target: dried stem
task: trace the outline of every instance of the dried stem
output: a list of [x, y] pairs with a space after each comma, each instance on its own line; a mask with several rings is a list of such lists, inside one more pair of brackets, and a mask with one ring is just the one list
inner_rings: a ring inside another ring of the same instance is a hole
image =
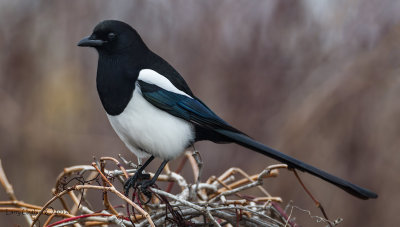
[[[288, 216], [278, 203], [282, 201], [281, 197], [273, 196], [262, 186], [263, 180], [279, 175], [278, 169], [287, 167], [287, 165], [281, 164], [270, 166], [258, 174], [248, 174], [241, 169], [232, 167], [219, 176], [212, 176], [203, 182], [200, 181], [202, 161], [197, 152], [187, 151], [175, 172], [166, 167], [165, 173], [159, 176], [158, 181], [170, 182], [165, 190], [155, 187], [150, 188], [154, 195], [148, 204], [143, 204], [139, 199], [136, 203], [121, 193], [125, 179], [137, 170], [137, 165], [120, 157], [123, 164], [128, 165], [130, 169], [125, 169], [117, 159], [110, 157], [102, 157], [99, 162], [94, 162], [90, 165], [81, 165], [65, 168], [61, 174], [57, 177], [55, 187], [52, 191], [53, 197], [43, 206], [29, 204], [17, 200], [0, 164], [0, 180], [10, 199], [9, 201], [0, 201], [0, 212], [19, 212], [30, 215], [23, 215], [30, 218], [32, 214], [34, 219], [27, 220], [30, 226], [34, 226], [42, 215], [48, 216], [44, 223], [48, 226], [61, 226], [72, 225], [76, 227], [86, 226], [115, 224], [119, 226], [134, 226], [133, 219], [136, 226], [146, 226], [165, 225], [169, 226], [206, 225], [221, 226], [227, 224], [234, 226], [282, 226], [288, 224], [294, 227], [298, 226], [291, 218], [292, 212]], [[94, 207], [90, 205], [88, 197], [94, 191], [102, 191], [103, 207]], [[190, 164], [194, 178], [194, 182], [188, 182], [180, 173], [186, 164]], [[248, 189], [257, 189], [264, 196], [254, 196], [246, 194]], [[50, 207], [56, 200], [62, 204], [63, 210], [56, 210]], [[134, 213], [131, 217], [124, 208], [124, 203], [134, 208]], [[180, 191], [174, 195], [170, 192], [175, 182], [179, 185]], [[109, 194], [115, 194], [117, 198], [113, 203], [119, 203], [115, 207], [110, 203]], [[118, 167], [112, 170], [106, 168], [106, 162], [111, 162]], [[55, 217], [62, 219], [54, 222]], [[140, 193], [135, 198], [143, 197]], [[70, 209], [67, 204], [73, 204]], [[150, 172], [151, 178], [155, 175]]]

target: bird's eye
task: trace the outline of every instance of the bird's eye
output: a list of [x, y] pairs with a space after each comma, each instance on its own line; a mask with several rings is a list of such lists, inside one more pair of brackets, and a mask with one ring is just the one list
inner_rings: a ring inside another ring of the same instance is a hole
[[116, 35], [117, 34], [110, 32], [112, 33], [108, 33], [108, 39], [111, 40], [115, 39]]

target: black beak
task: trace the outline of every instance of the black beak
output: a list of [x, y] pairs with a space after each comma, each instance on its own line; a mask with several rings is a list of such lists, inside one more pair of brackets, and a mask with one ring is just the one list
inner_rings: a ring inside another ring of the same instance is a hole
[[91, 39], [91, 36], [87, 36], [89, 37], [86, 37], [79, 41], [77, 45], [81, 47], [97, 47], [101, 46], [106, 42], [102, 40]]

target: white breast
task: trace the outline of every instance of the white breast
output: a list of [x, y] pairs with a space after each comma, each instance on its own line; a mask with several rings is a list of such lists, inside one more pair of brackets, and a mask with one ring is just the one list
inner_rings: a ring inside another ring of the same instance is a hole
[[140, 87], [136, 85], [132, 98], [125, 109], [120, 115], [115, 116], [107, 115], [112, 126], [120, 138], [132, 152], [140, 158], [147, 157], [151, 155], [167, 160], [173, 159], [180, 155], [193, 141], [195, 136], [194, 133], [193, 125], [186, 121], [169, 114], [157, 108], [144, 99], [140, 91]]

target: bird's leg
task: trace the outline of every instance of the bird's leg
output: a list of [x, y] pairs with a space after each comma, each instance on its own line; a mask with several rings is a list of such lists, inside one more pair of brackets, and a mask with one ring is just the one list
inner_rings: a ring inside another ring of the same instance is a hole
[[197, 184], [200, 182], [201, 174], [202, 176], [203, 163], [202, 159], [199, 152], [198, 152], [194, 146], [195, 145], [192, 145], [193, 149], [193, 155], [192, 155], [195, 160], [198, 167], [198, 171], [199, 171], [196, 181], [196, 185]]
[[193, 150], [193, 154], [192, 155], [196, 162], [198, 169], [197, 179], [195, 181], [195, 190], [190, 193], [190, 198], [195, 198], [196, 195], [198, 190], [198, 186], [201, 178], [202, 172], [203, 162], [199, 152], [196, 149], [194, 145], [192, 145]]
[[132, 176], [125, 182], [124, 187], [125, 196], [127, 196], [129, 194], [129, 190], [130, 188], [135, 186], [136, 182], [138, 179], [149, 178], [149, 176], [146, 176], [143, 174], [142, 173], [145, 168], [154, 158], [154, 156], [152, 156], [135, 172], [136, 173]]
[[143, 162], [142, 158], [138, 157], [137, 156], [138, 164], [139, 167], [142, 166], [142, 162]]
[[138, 183], [140, 186], [140, 190], [150, 201], [151, 197], [151, 192], [147, 188], [154, 184], [160, 174], [164, 168], [165, 166], [168, 162], [167, 160], [164, 160], [161, 164], [157, 171], [156, 172], [151, 180], [146, 180], [139, 183]]
[[[139, 179], [150, 179], [150, 174], [146, 174], [141, 172], [140, 174], [141, 174]], [[138, 157], [137, 160], [138, 160], [138, 164], [137, 165], [139, 169], [143, 166], [143, 159]]]

